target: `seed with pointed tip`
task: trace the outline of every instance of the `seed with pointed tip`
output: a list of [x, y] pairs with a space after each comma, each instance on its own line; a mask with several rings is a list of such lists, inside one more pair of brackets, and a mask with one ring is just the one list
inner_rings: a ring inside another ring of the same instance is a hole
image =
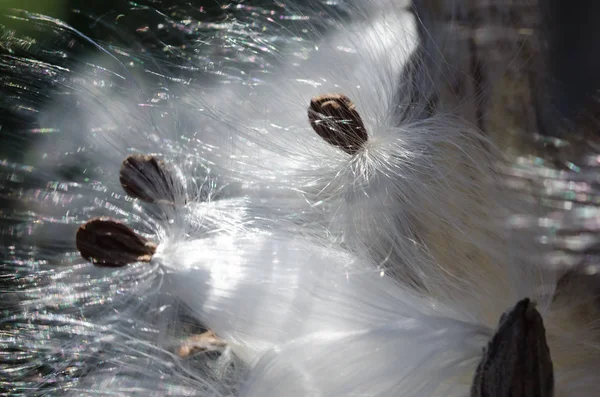
[[186, 358], [200, 352], [220, 352], [227, 347], [227, 343], [222, 340], [212, 331], [208, 331], [201, 334], [191, 337], [186, 340], [177, 348], [176, 352], [179, 357]]
[[328, 94], [312, 98], [308, 112], [309, 122], [316, 133], [331, 145], [339, 147], [350, 155], [354, 154], [368, 141], [368, 136], [362, 120], [353, 103], [349, 98], [341, 94]]
[[471, 397], [553, 397], [554, 385], [553, 365], [547, 343], [543, 319], [533, 303], [528, 299], [522, 299], [513, 308], [502, 316], [497, 330], [487, 347], [477, 369], [471, 391]]
[[130, 155], [123, 161], [120, 172], [120, 182], [126, 193], [132, 197], [151, 203], [175, 203], [184, 196], [184, 189], [178, 178], [175, 177], [162, 160], [150, 155]]
[[78, 229], [76, 236], [76, 245], [82, 257], [98, 266], [115, 267], [119, 267], [138, 262], [150, 262], [156, 250], [157, 245], [138, 235], [130, 228], [122, 223], [115, 220], [104, 218], [96, 218], [89, 221]]

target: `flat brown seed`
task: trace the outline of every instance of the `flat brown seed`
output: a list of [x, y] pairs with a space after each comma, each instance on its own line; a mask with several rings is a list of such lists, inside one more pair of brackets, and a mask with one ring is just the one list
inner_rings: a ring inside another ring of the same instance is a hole
[[125, 192], [130, 196], [151, 203], [176, 203], [185, 198], [185, 192], [181, 183], [166, 166], [164, 162], [151, 155], [130, 155], [123, 161], [120, 172], [120, 182]]
[[197, 353], [206, 352], [222, 351], [228, 344], [222, 340], [212, 331], [206, 331], [208, 332], [193, 336], [184, 341], [176, 350], [176, 354], [181, 358], [187, 358]]
[[129, 227], [118, 221], [105, 218], [96, 218], [89, 221], [78, 229], [76, 236], [76, 245], [82, 257], [98, 266], [115, 267], [119, 267], [138, 262], [149, 262], [156, 251], [157, 245], [138, 235]]
[[339, 147], [347, 153], [353, 155], [368, 141], [368, 135], [361, 118], [355, 108], [355, 106], [349, 98], [341, 94], [327, 94], [320, 96], [314, 97], [311, 101], [308, 112], [309, 122], [316, 133], [331, 145]]
[[529, 299], [522, 299], [511, 310], [502, 316], [497, 330], [484, 353], [476, 372], [471, 391], [471, 397], [553, 397], [554, 391], [554, 381], [553, 366], [547, 341], [542, 317], [533, 304]]

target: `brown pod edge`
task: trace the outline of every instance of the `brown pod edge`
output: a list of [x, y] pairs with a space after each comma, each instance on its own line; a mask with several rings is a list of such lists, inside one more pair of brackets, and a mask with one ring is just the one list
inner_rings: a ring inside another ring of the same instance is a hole
[[163, 161], [151, 155], [146, 155], [137, 154], [128, 156], [123, 162], [120, 171], [120, 183], [125, 192], [130, 196], [149, 203], [170, 204], [176, 203], [185, 193], [182, 185]]
[[76, 245], [82, 257], [98, 266], [113, 267], [120, 267], [137, 262], [150, 262], [153, 256], [156, 251], [157, 245], [134, 232], [131, 228], [118, 221], [107, 218], [96, 218], [89, 221], [78, 229], [76, 236]]
[[342, 94], [327, 94], [312, 98], [308, 112], [309, 122], [316, 133], [331, 145], [339, 147], [347, 153], [353, 155], [368, 141], [368, 135], [361, 118], [356, 110], [353, 102], [346, 96]]

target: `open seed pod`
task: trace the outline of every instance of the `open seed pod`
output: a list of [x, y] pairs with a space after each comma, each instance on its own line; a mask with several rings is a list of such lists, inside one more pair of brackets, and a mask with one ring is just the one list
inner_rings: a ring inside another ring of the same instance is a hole
[[76, 236], [76, 246], [83, 258], [90, 261], [96, 265], [110, 267], [119, 267], [138, 262], [150, 262], [157, 248], [156, 244], [135, 233], [132, 229], [122, 223], [115, 220], [104, 218], [96, 218], [89, 221], [78, 229]]
[[312, 98], [308, 112], [309, 122], [316, 133], [331, 145], [339, 147], [347, 153], [353, 155], [368, 141], [368, 136], [362, 120], [353, 103], [349, 98], [341, 94], [327, 94]]
[[129, 156], [123, 161], [120, 172], [120, 183], [127, 194], [132, 197], [151, 203], [171, 204], [183, 201], [185, 204], [185, 191], [181, 182], [167, 166], [164, 162], [151, 155], [136, 155]]

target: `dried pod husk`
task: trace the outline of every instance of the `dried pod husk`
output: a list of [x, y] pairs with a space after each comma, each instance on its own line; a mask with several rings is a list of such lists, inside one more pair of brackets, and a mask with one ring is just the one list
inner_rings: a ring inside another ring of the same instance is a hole
[[80, 227], [76, 235], [76, 245], [82, 257], [98, 266], [115, 267], [120, 267], [137, 262], [150, 262], [153, 256], [156, 251], [157, 245], [134, 232], [132, 229], [122, 223], [115, 220], [104, 218], [95, 218]]
[[546, 397], [553, 397], [554, 391], [554, 380], [553, 367], [542, 317], [535, 307], [535, 304], [528, 299], [523, 299], [516, 304], [514, 308], [502, 316], [497, 330], [489, 343], [476, 372], [471, 391], [471, 397], [533, 396]]
[[151, 203], [169, 204], [180, 203], [185, 204], [185, 190], [181, 182], [174, 173], [163, 161], [151, 155], [141, 155], [138, 154], [129, 156], [123, 161], [120, 172], [120, 182], [125, 192], [130, 196]]
[[361, 118], [355, 108], [355, 106], [349, 98], [341, 94], [327, 94], [312, 98], [308, 112], [309, 122], [316, 133], [331, 145], [339, 147], [347, 153], [353, 155], [368, 141], [368, 135]]

